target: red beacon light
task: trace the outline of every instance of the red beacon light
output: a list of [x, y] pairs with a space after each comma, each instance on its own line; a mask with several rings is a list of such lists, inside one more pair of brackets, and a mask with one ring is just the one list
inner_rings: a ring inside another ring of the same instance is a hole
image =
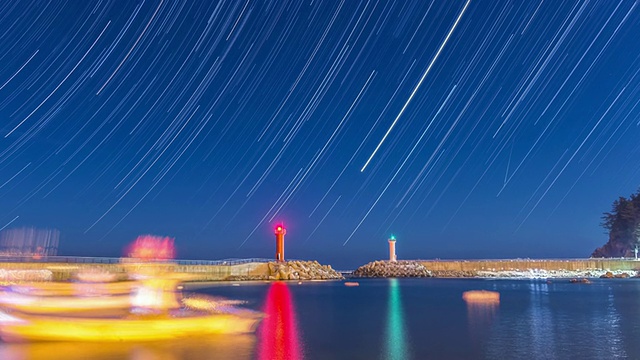
[[284, 261], [284, 235], [286, 234], [286, 230], [283, 225], [280, 224], [275, 227], [276, 243], [276, 261], [280, 262]]

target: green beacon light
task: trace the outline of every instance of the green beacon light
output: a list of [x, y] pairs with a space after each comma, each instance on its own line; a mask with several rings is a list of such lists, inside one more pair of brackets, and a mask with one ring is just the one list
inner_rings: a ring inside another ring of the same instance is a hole
[[397, 260], [396, 252], [395, 251], [395, 247], [396, 239], [394, 235], [391, 235], [389, 239], [388, 238], [389, 248], [389, 261], [392, 262], [396, 262]]

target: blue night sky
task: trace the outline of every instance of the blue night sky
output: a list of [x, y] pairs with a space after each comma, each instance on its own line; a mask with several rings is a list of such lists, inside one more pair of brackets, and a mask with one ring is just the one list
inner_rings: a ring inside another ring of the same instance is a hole
[[0, 8], [0, 228], [31, 227], [60, 229], [60, 255], [121, 256], [123, 247], [142, 233], [174, 237], [179, 259], [218, 259], [234, 257], [272, 257], [275, 250], [273, 228], [280, 221], [287, 227], [286, 257], [315, 260], [345, 269], [388, 256], [386, 238], [395, 233], [399, 259], [542, 257], [585, 257], [608, 240], [599, 225], [601, 215], [618, 196], [630, 196], [640, 185], [640, 5], [633, 1], [251, 1], [106, 0], [100, 1], [16, 1], [2, 1]]

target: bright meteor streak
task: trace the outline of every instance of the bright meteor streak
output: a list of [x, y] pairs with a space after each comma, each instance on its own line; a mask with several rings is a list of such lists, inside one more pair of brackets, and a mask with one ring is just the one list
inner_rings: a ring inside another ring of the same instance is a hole
[[363, 172], [366, 168], [381, 146], [386, 139], [389, 134], [412, 100], [414, 96], [422, 84], [424, 80], [430, 71], [432, 67], [454, 31], [465, 12], [471, 0], [468, 0], [461, 11], [435, 55], [416, 86], [402, 108], [389, 128], [377, 146], [364, 165], [360, 171]]

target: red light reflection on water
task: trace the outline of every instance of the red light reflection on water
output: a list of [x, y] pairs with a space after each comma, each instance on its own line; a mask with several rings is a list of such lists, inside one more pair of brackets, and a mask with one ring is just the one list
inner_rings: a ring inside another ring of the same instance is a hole
[[262, 323], [259, 332], [259, 339], [260, 343], [259, 350], [259, 359], [264, 360], [297, 360], [302, 359], [300, 348], [298, 331], [295, 316], [295, 311], [288, 286], [282, 282], [273, 282], [268, 290], [264, 312], [267, 316]]

